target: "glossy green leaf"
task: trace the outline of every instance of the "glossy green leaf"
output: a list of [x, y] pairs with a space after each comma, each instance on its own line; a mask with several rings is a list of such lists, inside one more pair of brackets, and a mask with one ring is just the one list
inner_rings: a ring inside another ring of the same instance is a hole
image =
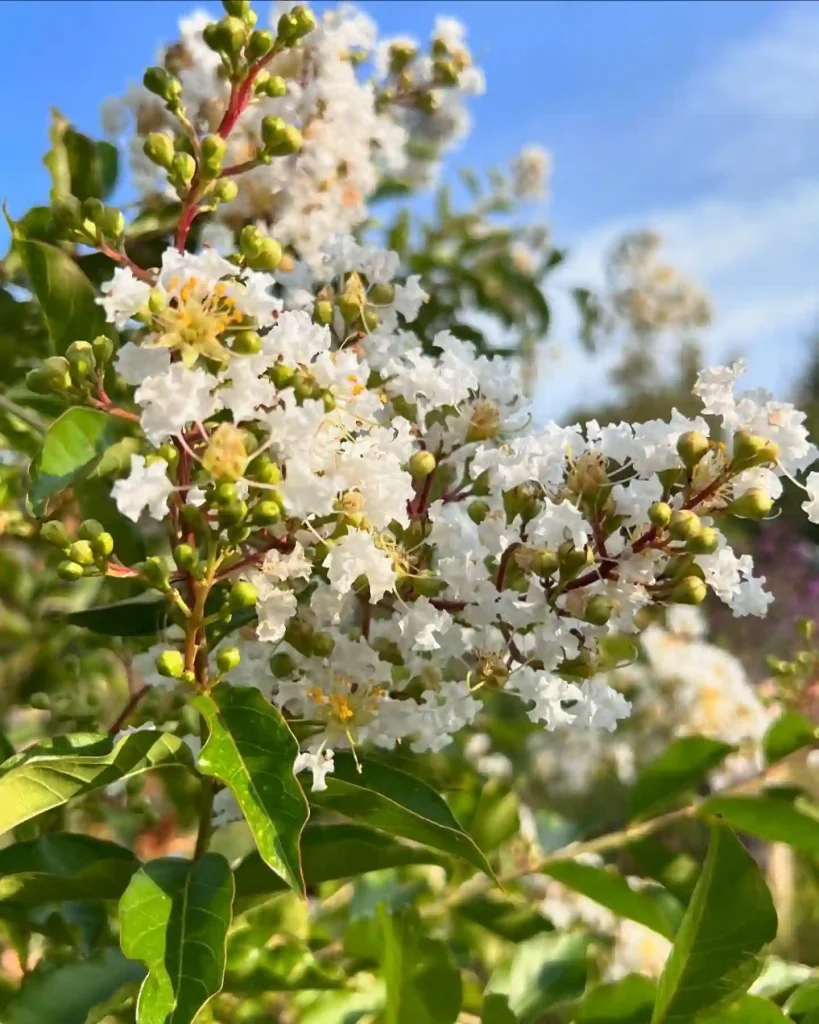
[[714, 1013], [698, 1016], [696, 1024], [792, 1024], [792, 1019], [784, 1014], [777, 1005], [759, 996], [745, 995], [733, 1004]]
[[702, 805], [700, 813], [705, 816], [718, 816], [737, 829], [760, 837], [771, 842], [782, 842], [808, 852], [819, 852], [819, 820], [796, 809], [789, 801], [770, 796], [726, 796], [709, 799]]
[[615, 982], [594, 988], [584, 996], [573, 1019], [573, 1024], [650, 1024], [656, 993], [656, 985], [651, 979], [635, 974], [631, 974]]
[[[413, 864], [434, 864], [442, 862], [440, 856], [426, 848], [412, 846], [398, 842], [381, 833], [358, 825], [344, 823], [334, 824], [309, 825], [302, 834], [301, 847], [302, 866], [306, 886], [312, 887], [324, 882], [362, 875], [372, 871]], [[245, 857], [236, 869], [236, 897], [253, 897], [285, 891], [286, 883], [266, 865], [257, 850]]]
[[193, 703], [206, 720], [209, 734], [199, 758], [199, 767], [205, 774], [216, 778], [229, 787], [241, 809], [255, 839], [260, 855], [267, 865], [296, 891], [304, 892], [304, 885], [299, 848], [301, 834], [309, 816], [308, 803], [292, 769], [299, 749], [298, 744], [277, 708], [266, 701], [258, 689], [250, 687], [219, 686], [212, 694], [196, 697]]
[[360, 772], [351, 754], [336, 754], [333, 773], [327, 776], [327, 790], [311, 795], [314, 803], [369, 826], [461, 858], [494, 878], [493, 872], [485, 856], [456, 820], [445, 802], [430, 786], [413, 776], [380, 762], [362, 760]]
[[766, 760], [768, 764], [776, 763], [797, 750], [809, 746], [816, 741], [816, 729], [812, 722], [805, 716], [794, 711], [785, 711], [770, 726], [764, 736], [763, 745]]
[[611, 910], [615, 915], [635, 921], [668, 938], [673, 938], [673, 928], [658, 905], [643, 891], [632, 889], [627, 880], [613, 870], [582, 863], [575, 860], [563, 860], [548, 864], [542, 871], [562, 884]]
[[517, 1018], [509, 1007], [507, 996], [496, 993], [489, 993], [484, 1000], [481, 1015], [481, 1024], [517, 1024]]
[[62, 354], [74, 340], [89, 340], [109, 332], [103, 309], [96, 301], [96, 294], [92, 285], [71, 257], [60, 248], [43, 242], [23, 238], [17, 235], [14, 241], [14, 248], [21, 260], [32, 291], [40, 304], [55, 354]]
[[111, 736], [61, 737], [32, 747], [0, 765], [0, 834], [44, 812], [63, 805], [71, 799], [150, 769], [183, 765], [190, 766], [192, 762], [190, 751], [184, 741], [169, 733], [156, 730], [143, 730], [126, 735], [115, 745]]
[[522, 942], [544, 932], [554, 931], [553, 924], [537, 910], [530, 906], [520, 906], [506, 899], [494, 895], [490, 897], [478, 897], [458, 902], [454, 909], [458, 915], [509, 941], [516, 943]]
[[819, 1012], [819, 977], [810, 977], [801, 984], [789, 997], [785, 1005], [786, 1011], [790, 1014], [803, 1014], [814, 1011]]
[[642, 769], [629, 794], [629, 809], [633, 817], [651, 814], [695, 787], [735, 749], [731, 744], [701, 736], [678, 738], [658, 757]]
[[33, 840], [16, 843], [0, 851], [0, 901], [31, 905], [59, 901], [91, 901], [120, 898], [140, 862], [131, 851], [117, 844], [90, 836], [67, 833], [46, 833]]
[[169, 620], [167, 602], [152, 595], [146, 598], [123, 601], [74, 612], [66, 616], [66, 621], [103, 635], [128, 637], [155, 635], [167, 625]]
[[234, 887], [233, 875], [227, 862], [221, 855], [209, 853], [194, 861], [164, 858], [147, 863], [134, 876], [120, 903], [121, 946], [126, 956], [143, 962], [149, 970], [140, 992], [137, 1007], [137, 1024], [190, 1024], [205, 1004], [221, 990], [225, 973], [227, 933], [231, 922]]
[[447, 944], [424, 933], [415, 913], [409, 907], [398, 914], [388, 915], [382, 907], [380, 913], [383, 943], [382, 965], [386, 987], [386, 1000], [382, 1024], [454, 1024], [460, 1011], [462, 994], [460, 973]]
[[106, 450], [122, 436], [122, 421], [97, 410], [75, 407], [66, 411], [48, 428], [40, 451], [30, 467], [30, 500], [35, 514], [42, 513], [49, 498], [86, 477]]
[[493, 972], [486, 991], [507, 995], [512, 1010], [523, 1024], [535, 1024], [552, 1008], [575, 1000], [581, 996], [586, 984], [586, 960], [587, 938], [576, 934], [538, 936], [519, 945], [509, 957]]
[[709, 850], [699, 879], [659, 983], [657, 1000], [651, 1024], [690, 1024], [696, 1014], [714, 1010], [744, 994], [759, 971], [761, 949], [776, 936], [777, 920], [772, 900], [759, 867], [728, 827], [718, 824], [712, 828]]
[[55, 969], [36, 969], [25, 982], [19, 992], [5, 1008], [2, 1015], [3, 1024], [85, 1024], [89, 1014], [94, 1008], [116, 994], [123, 986], [140, 981], [146, 972], [140, 963], [125, 958], [117, 948], [106, 948], [89, 957]]

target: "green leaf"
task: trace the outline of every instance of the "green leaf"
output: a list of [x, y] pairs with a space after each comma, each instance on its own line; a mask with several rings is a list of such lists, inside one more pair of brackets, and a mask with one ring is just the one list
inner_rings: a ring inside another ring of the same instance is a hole
[[542, 873], [550, 876], [569, 888], [611, 910], [615, 915], [635, 921], [668, 938], [673, 938], [673, 928], [658, 905], [643, 891], [632, 889], [627, 880], [612, 869], [597, 867], [572, 860], [552, 862], [542, 869]]
[[586, 982], [586, 960], [587, 938], [576, 934], [541, 935], [519, 945], [510, 956], [493, 972], [486, 991], [507, 995], [512, 1010], [523, 1024], [533, 1024], [541, 1019], [550, 1008], [575, 1000], [582, 995]]
[[458, 902], [454, 908], [457, 914], [499, 936], [514, 943], [522, 942], [544, 932], [554, 931], [552, 923], [538, 911], [530, 906], [519, 906], [506, 899], [493, 896], [475, 898]]
[[789, 1014], [804, 1014], [814, 1010], [819, 1011], [819, 978], [811, 977], [802, 983], [789, 997], [784, 1007]]
[[142, 730], [125, 736], [114, 746], [113, 736], [62, 737], [31, 747], [0, 765], [0, 834], [44, 812], [63, 805], [73, 798], [151, 769], [182, 765], [189, 766], [192, 762], [190, 751], [182, 739], [169, 733], [156, 730]]
[[19, 231], [14, 238], [14, 248], [21, 258], [31, 289], [39, 302], [55, 354], [62, 354], [74, 340], [92, 340], [99, 335], [110, 333], [103, 309], [96, 301], [96, 294], [91, 283], [70, 256], [58, 247], [42, 242], [20, 237]]
[[443, 799], [429, 786], [417, 778], [381, 762], [362, 760], [360, 772], [352, 756], [346, 753], [336, 754], [333, 773], [327, 777], [327, 790], [312, 794], [313, 802], [353, 820], [464, 859], [494, 879], [494, 874], [485, 856], [456, 820]]
[[656, 984], [648, 978], [635, 974], [631, 974], [614, 983], [606, 984], [593, 989], [583, 998], [573, 1019], [573, 1024], [650, 1024], [656, 993]]
[[517, 1018], [511, 1010], [506, 997], [497, 993], [490, 993], [484, 999], [481, 1017], [481, 1024], [517, 1024]]
[[[312, 887], [324, 882], [362, 875], [371, 871], [413, 864], [435, 864], [441, 862], [441, 858], [430, 850], [400, 843], [383, 834], [361, 826], [346, 823], [310, 825], [303, 832], [301, 843], [302, 868], [306, 885]], [[287, 890], [284, 881], [265, 864], [257, 850], [242, 859], [235, 872], [237, 898], [259, 896]]]
[[816, 730], [812, 722], [804, 716], [794, 711], [786, 711], [773, 722], [765, 734], [763, 742], [763, 747], [767, 764], [774, 764], [797, 750], [814, 743], [816, 736]]
[[121, 945], [126, 956], [143, 961], [149, 970], [140, 992], [137, 1007], [137, 1024], [190, 1024], [204, 1005], [221, 990], [225, 974], [227, 933], [231, 922], [234, 887], [233, 877], [227, 861], [220, 854], [207, 853], [194, 862], [165, 857], [144, 865], [133, 878], [120, 903]]
[[759, 952], [776, 936], [777, 918], [771, 897], [758, 866], [728, 827], [719, 825], [712, 828], [709, 850], [699, 879], [660, 980], [652, 1024], [690, 1024], [696, 1014], [729, 1003], [745, 992], [758, 972], [760, 965]]
[[696, 1024], [792, 1024], [791, 1018], [785, 1015], [777, 1005], [758, 996], [746, 995], [731, 1005], [715, 1013], [696, 1017]]
[[71, 613], [65, 617], [68, 622], [107, 636], [135, 637], [153, 635], [165, 628], [169, 621], [167, 604], [164, 598], [157, 598], [152, 595], [146, 598], [123, 601]]
[[106, 450], [121, 437], [123, 429], [122, 421], [97, 410], [75, 407], [66, 411], [48, 428], [40, 451], [30, 467], [30, 500], [35, 514], [41, 515], [49, 498], [88, 475]]
[[345, 987], [346, 977], [340, 966], [331, 962], [322, 964], [305, 944], [294, 941], [279, 942], [271, 948], [264, 945], [270, 935], [261, 937], [253, 931], [246, 942], [231, 941], [228, 953], [225, 987], [229, 992], [246, 995], [261, 994], [274, 991], [327, 990]]
[[252, 687], [219, 686], [212, 694], [199, 696], [192, 702], [206, 720], [209, 735], [199, 757], [200, 770], [226, 784], [234, 795], [252, 832], [262, 860], [297, 892], [305, 892], [299, 848], [301, 834], [309, 816], [308, 803], [292, 769], [299, 749], [298, 744], [277, 708], [267, 702], [260, 692]]
[[383, 1018], [384, 1024], [454, 1024], [460, 1011], [462, 994], [460, 973], [446, 944], [423, 933], [414, 912], [407, 907], [400, 914], [388, 915], [382, 906], [379, 911], [383, 940], [383, 954], [382, 963], [386, 987], [386, 1003]]
[[710, 798], [702, 805], [699, 814], [706, 816], [718, 816], [735, 828], [760, 837], [768, 841], [786, 843], [796, 848], [810, 852], [819, 852], [819, 820], [799, 811], [788, 801], [770, 796], [727, 796]]
[[0, 851], [0, 901], [34, 905], [49, 902], [119, 899], [140, 862], [131, 851], [112, 842], [83, 835], [67, 833], [47, 833], [35, 839], [13, 844]]
[[2, 1017], [4, 1024], [86, 1024], [87, 1017], [94, 1008], [114, 995], [123, 986], [141, 980], [145, 972], [141, 965], [125, 958], [118, 949], [111, 947], [102, 950], [85, 959], [51, 970], [37, 969], [25, 982], [19, 992], [5, 1009]]
[[631, 817], [644, 816], [655, 812], [671, 801], [694, 788], [736, 748], [724, 742], [700, 736], [693, 736], [677, 739], [657, 758], [648, 764], [640, 773], [629, 795], [629, 804]]

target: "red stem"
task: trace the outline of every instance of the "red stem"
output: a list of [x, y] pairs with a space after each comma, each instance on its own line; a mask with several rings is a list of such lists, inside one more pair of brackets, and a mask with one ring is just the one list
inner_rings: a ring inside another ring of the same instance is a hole
[[119, 252], [109, 246], [104, 242], [100, 242], [97, 247], [101, 252], [116, 262], [121, 263], [129, 268], [135, 277], [153, 286], [155, 283], [155, 277], [151, 272], [142, 268], [132, 260], [123, 252]]
[[110, 735], [114, 735], [122, 729], [138, 706], [142, 700], [152, 688], [151, 686], [146, 684], [139, 690], [133, 694], [123, 710], [108, 730]]

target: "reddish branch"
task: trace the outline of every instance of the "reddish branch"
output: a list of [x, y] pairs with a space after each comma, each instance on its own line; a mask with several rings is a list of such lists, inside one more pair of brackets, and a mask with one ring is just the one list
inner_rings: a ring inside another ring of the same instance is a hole
[[151, 685], [145, 685], [134, 693], [120, 714], [109, 729], [109, 734], [113, 736], [121, 730], [127, 722], [142, 700], [151, 689]]

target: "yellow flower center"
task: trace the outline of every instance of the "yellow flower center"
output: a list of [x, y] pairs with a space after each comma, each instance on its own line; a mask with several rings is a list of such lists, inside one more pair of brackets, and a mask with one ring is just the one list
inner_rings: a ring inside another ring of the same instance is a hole
[[221, 362], [226, 362], [230, 354], [220, 340], [220, 336], [229, 328], [242, 322], [243, 316], [236, 308], [235, 300], [226, 293], [226, 286], [222, 281], [210, 290], [193, 275], [182, 283], [175, 277], [169, 282], [168, 291], [171, 296], [170, 304], [154, 318], [158, 329], [155, 345], [180, 352], [184, 364], [191, 367], [200, 355]]

